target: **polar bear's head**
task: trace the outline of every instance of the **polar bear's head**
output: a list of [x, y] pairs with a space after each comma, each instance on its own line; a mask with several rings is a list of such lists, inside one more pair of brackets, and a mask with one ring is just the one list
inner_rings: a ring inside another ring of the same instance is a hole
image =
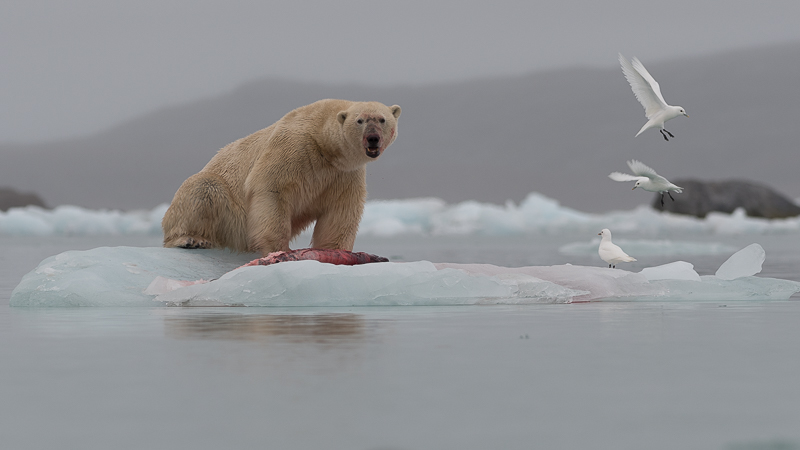
[[347, 147], [358, 154], [357, 157], [368, 160], [378, 158], [383, 152], [395, 139], [397, 135], [397, 120], [401, 113], [401, 109], [397, 104], [390, 107], [378, 102], [358, 102], [353, 104], [345, 110], [340, 111], [337, 115], [337, 119], [342, 129], [343, 134], [347, 142]]

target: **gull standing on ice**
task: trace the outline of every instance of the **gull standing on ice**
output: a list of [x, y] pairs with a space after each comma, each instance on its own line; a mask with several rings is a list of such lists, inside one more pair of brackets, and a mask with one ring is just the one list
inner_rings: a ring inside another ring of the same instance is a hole
[[601, 241], [599, 246], [598, 253], [602, 260], [609, 264], [609, 268], [615, 268], [615, 265], [620, 262], [628, 262], [637, 261], [636, 259], [628, 255], [617, 245], [613, 244], [610, 230], [606, 228], [597, 234], [601, 236]]
[[682, 192], [682, 188], [673, 184], [663, 177], [659, 175], [651, 168], [636, 160], [626, 162], [634, 175], [617, 172], [610, 173], [609, 176], [612, 180], [623, 182], [630, 181], [637, 181], [632, 189], [639, 187], [646, 191], [653, 192], [657, 192], [661, 194], [661, 205], [664, 206], [663, 194], [666, 192], [673, 201], [675, 201], [670, 192], [674, 190], [677, 194]]
[[662, 96], [659, 85], [639, 60], [635, 57], [629, 62], [623, 55], [619, 54], [619, 60], [624, 74], [635, 96], [645, 109], [646, 116], [649, 120], [636, 135], [637, 136], [647, 129], [658, 127], [665, 140], [669, 141], [668, 135], [674, 138], [672, 134], [664, 128], [665, 122], [680, 115], [689, 116], [682, 107], [668, 105]]

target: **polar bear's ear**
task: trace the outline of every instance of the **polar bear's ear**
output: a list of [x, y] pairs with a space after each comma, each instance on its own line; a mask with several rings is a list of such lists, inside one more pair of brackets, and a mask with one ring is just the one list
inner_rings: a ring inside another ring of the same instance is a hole
[[340, 124], [343, 124], [345, 121], [347, 117], [347, 111], [340, 111], [337, 115], [337, 119]]
[[401, 114], [401, 110], [400, 106], [396, 105], [393, 105], [391, 108], [392, 113], [395, 118], [399, 118], [400, 114]]

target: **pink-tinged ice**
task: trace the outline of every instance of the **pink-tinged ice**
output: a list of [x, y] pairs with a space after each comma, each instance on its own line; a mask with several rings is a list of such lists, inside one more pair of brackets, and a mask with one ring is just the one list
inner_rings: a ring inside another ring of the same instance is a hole
[[320, 249], [309, 248], [286, 251], [282, 251], [270, 253], [264, 257], [256, 259], [242, 266], [243, 267], [261, 265], [269, 265], [281, 262], [291, 261], [312, 260], [337, 265], [355, 265], [379, 262], [389, 262], [387, 258], [363, 252], [353, 252], [345, 250], [335, 249]]
[[666, 289], [661, 285], [648, 283], [647, 278], [641, 274], [618, 269], [611, 269], [604, 267], [592, 267], [567, 265], [543, 266], [534, 266], [513, 268], [496, 266], [487, 264], [464, 264], [440, 263], [435, 265], [437, 269], [458, 269], [474, 275], [494, 276], [502, 280], [514, 276], [526, 276], [556, 284], [574, 291], [582, 291], [583, 295], [575, 295], [570, 301], [577, 302], [591, 301], [603, 298], [613, 298], [637, 296], [655, 296], [664, 295]]
[[200, 284], [204, 284], [209, 282], [209, 280], [177, 280], [159, 276], [157, 276], [148, 286], [143, 292], [148, 295], [160, 295], [174, 290], [183, 287]]

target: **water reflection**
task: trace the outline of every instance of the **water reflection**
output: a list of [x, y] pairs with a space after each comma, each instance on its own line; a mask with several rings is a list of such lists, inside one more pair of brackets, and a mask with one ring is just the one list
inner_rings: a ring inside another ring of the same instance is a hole
[[368, 327], [363, 315], [348, 313], [326, 313], [309, 315], [267, 314], [214, 314], [165, 317], [164, 323], [166, 336], [179, 339], [210, 339], [254, 341], [277, 340], [295, 342], [330, 343], [345, 341], [350, 342], [364, 340], [374, 326]]

